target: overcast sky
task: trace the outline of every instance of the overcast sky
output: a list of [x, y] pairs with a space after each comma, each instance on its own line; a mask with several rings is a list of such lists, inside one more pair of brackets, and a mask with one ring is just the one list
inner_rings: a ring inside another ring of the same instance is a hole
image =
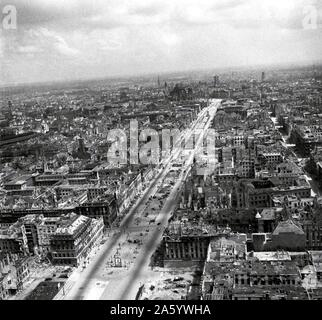
[[7, 3], [17, 6], [17, 30], [0, 30], [0, 84], [20, 82], [35, 82], [146, 73], [153, 73], [194, 69], [294, 62], [308, 62], [322, 58], [321, 25], [313, 30], [303, 29], [303, 21], [307, 4], [313, 3], [319, 12], [318, 23], [322, 24], [321, 0], [156, 0], [0, 0], [1, 10]]

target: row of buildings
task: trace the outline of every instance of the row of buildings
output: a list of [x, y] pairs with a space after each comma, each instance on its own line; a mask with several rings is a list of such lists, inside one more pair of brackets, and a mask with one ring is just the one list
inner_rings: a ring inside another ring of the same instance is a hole
[[53, 264], [77, 266], [87, 259], [88, 254], [93, 247], [99, 244], [103, 236], [104, 228], [104, 222], [102, 217], [97, 219], [87, 217], [73, 213], [54, 217], [45, 217], [42, 215], [28, 215], [20, 219], [15, 223], [9, 226], [2, 226], [0, 233], [0, 251], [7, 254], [14, 254], [24, 256], [34, 255], [42, 257], [48, 257]]
[[[321, 106], [316, 98], [321, 96], [321, 92], [317, 90], [317, 80], [306, 79], [295, 82], [289, 81], [266, 81], [259, 85], [254, 82], [238, 98], [232, 99], [232, 95], [225, 97], [214, 119], [213, 126], [216, 132], [215, 167], [212, 173], [203, 174], [202, 165], [194, 163], [189, 176], [183, 188], [177, 209], [163, 235], [163, 240], [160, 249], [163, 265], [172, 268], [178, 268], [188, 266], [202, 270], [199, 293], [200, 299], [221, 300], [292, 300], [321, 299], [322, 288], [321, 273], [322, 225], [321, 217], [322, 209], [318, 187], [322, 170], [318, 167], [321, 161], [319, 139], [319, 131]], [[312, 178], [306, 174], [311, 168]], [[309, 90], [311, 101], [305, 95]]]

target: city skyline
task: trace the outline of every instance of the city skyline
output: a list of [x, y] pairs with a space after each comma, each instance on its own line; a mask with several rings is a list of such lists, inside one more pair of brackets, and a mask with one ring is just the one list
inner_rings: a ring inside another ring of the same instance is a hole
[[[239, 307], [237, 317], [260, 313], [248, 311], [259, 301], [322, 301], [322, 42], [322, 0], [46, 0], [0, 0], [0, 300], [10, 300], [11, 311], [16, 312], [11, 300], [21, 300], [86, 301], [91, 300], [104, 301], [102, 316], [200, 315], [227, 316], [227, 301], [254, 301], [245, 313]], [[76, 307], [82, 318], [87, 313]], [[223, 312], [217, 312], [222, 300]], [[114, 301], [110, 309], [107, 301]]]

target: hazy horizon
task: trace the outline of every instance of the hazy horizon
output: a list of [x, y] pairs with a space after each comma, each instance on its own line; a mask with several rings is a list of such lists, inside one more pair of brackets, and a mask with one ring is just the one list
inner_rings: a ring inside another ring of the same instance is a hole
[[[322, 49], [320, 19], [321, 1], [307, 0], [167, 0], [107, 0], [32, 0], [1, 1], [1, 8], [7, 4], [14, 5], [17, 10], [17, 29], [13, 30], [0, 29], [0, 66], [1, 70], [0, 87], [20, 84], [71, 81], [153, 74], [161, 73], [186, 72], [202, 69], [228, 69], [232, 67], [263, 66], [296, 64], [308, 64], [321, 61]], [[310, 29], [303, 27], [303, 22], [312, 8], [316, 11], [317, 26]]]
[[159, 76], [161, 81], [165, 80], [165, 81], [174, 76], [184, 76], [197, 73], [201, 73], [202, 75], [209, 74], [210, 77], [214, 76], [210, 73], [226, 74], [230, 72], [235, 72], [258, 71], [258, 80], [260, 77], [262, 71], [280, 71], [287, 70], [290, 68], [299, 69], [304, 68], [315, 67], [315, 70], [322, 68], [322, 60], [320, 61], [302, 63], [298, 62], [281, 64], [267, 65], [234, 66], [221, 69], [219, 68], [190, 69], [186, 70], [175, 70], [167, 72], [138, 73], [121, 75], [110, 76], [108, 75], [100, 77], [85, 78], [58, 79], [54, 80], [37, 82], [38, 81], [26, 82], [20, 82], [4, 84], [0, 84], [0, 88], [2, 90], [20, 87], [40, 87], [53, 86], [67, 83], [72, 85], [77, 83], [81, 83], [105, 81], [125, 81], [141, 78], [149, 78], [154, 77], [156, 82]]

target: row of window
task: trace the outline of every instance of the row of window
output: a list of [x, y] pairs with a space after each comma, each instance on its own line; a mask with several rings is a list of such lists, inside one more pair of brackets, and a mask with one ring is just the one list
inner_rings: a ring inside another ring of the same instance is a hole
[[243, 278], [239, 279], [237, 276], [235, 279], [235, 284], [238, 285], [250, 285], [252, 282], [252, 285], [281, 285], [279, 284], [288, 285], [297, 285], [298, 283], [299, 282], [295, 280], [297, 279], [285, 279], [281, 280], [277, 278], [275, 279], [267, 279], [269, 280], [263, 279], [255, 279], [251, 282], [250, 278], [245, 279]]

